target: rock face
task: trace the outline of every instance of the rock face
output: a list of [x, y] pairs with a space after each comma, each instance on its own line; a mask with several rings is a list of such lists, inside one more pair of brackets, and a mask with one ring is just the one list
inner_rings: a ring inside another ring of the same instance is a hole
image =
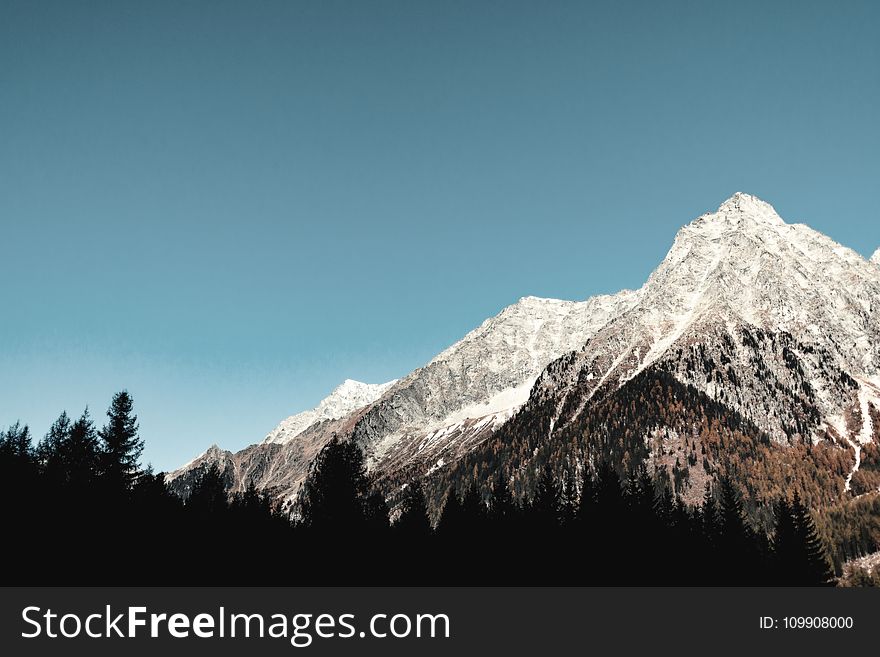
[[[575, 302], [526, 297], [490, 319], [422, 367], [396, 382], [375, 386], [358, 385], [358, 394], [344, 394], [345, 403], [330, 402], [346, 383], [316, 409], [287, 419], [261, 443], [234, 454], [214, 449], [167, 477], [184, 494], [198, 470], [215, 461], [225, 469], [232, 491], [253, 483], [290, 501], [316, 454], [334, 433], [357, 441], [367, 455], [371, 470], [390, 487], [411, 476], [432, 477], [442, 488], [446, 477], [463, 477], [451, 464], [497, 461], [489, 457], [525, 440], [517, 456], [495, 468], [527, 472], [532, 456], [558, 441], [582, 441], [586, 421], [600, 402], [631, 384], [655, 377], [657, 386], [685, 386], [701, 396], [703, 406], [717, 405], [778, 445], [835, 443], [852, 459], [840, 481], [841, 491], [848, 491], [860, 464], [861, 449], [874, 441], [877, 429], [871, 421], [880, 407], [880, 267], [839, 244], [804, 225], [785, 223], [770, 205], [750, 195], [737, 193], [712, 213], [705, 214], [680, 230], [667, 256], [641, 289]], [[652, 426], [632, 426], [646, 445], [669, 430], [654, 419]]]

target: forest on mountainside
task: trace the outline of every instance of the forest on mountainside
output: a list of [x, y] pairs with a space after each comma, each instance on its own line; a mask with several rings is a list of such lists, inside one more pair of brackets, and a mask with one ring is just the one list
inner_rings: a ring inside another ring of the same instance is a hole
[[[517, 500], [531, 500], [542, 469], [549, 467], [559, 479], [582, 477], [584, 469], [594, 474], [603, 463], [612, 464], [622, 481], [635, 477], [646, 464], [659, 492], [667, 488], [688, 506], [701, 506], [707, 485], [715, 491], [720, 481], [728, 481], [740, 498], [746, 516], [760, 534], [773, 535], [780, 501], [798, 498], [810, 509], [837, 571], [849, 560], [880, 549], [880, 494], [859, 495], [870, 490], [880, 470], [877, 448], [872, 443], [863, 450], [862, 463], [853, 479], [852, 492], [843, 491], [845, 479], [853, 466], [853, 451], [826, 439], [815, 443], [797, 440], [781, 446], [739, 414], [658, 366], [646, 369], [618, 389], [600, 392], [579, 416], [547, 438], [555, 407], [534, 402], [527, 411], [518, 413], [493, 436], [450, 467], [448, 474], [425, 482], [431, 508], [438, 509], [451, 482], [461, 494], [468, 486], [477, 485], [485, 497], [499, 481], [508, 481]], [[392, 484], [400, 486], [406, 474]]]
[[515, 478], [492, 479], [490, 487], [447, 488], [440, 511], [432, 515], [425, 490], [418, 480], [407, 481], [390, 505], [368, 474], [361, 450], [352, 442], [334, 439], [320, 453], [303, 488], [296, 518], [281, 515], [268, 498], [253, 488], [230, 497], [218, 467], [204, 468], [186, 500], [168, 491], [163, 476], [139, 465], [143, 447], [131, 395], [123, 391], [114, 396], [104, 425], [99, 428], [87, 411], [74, 420], [64, 412], [36, 445], [27, 427], [17, 424], [0, 433], [0, 485], [2, 489], [2, 520], [12, 567], [6, 570], [7, 584], [376, 584], [739, 585], [828, 585], [835, 575], [821, 527], [805, 499], [799, 493], [774, 500], [766, 524], [753, 523], [740, 490], [723, 471], [705, 486], [700, 504], [685, 504], [671, 478], [637, 466], [623, 478], [609, 459], [597, 463], [596, 468], [557, 470], [546, 454], [532, 489], [523, 496], [514, 490]]

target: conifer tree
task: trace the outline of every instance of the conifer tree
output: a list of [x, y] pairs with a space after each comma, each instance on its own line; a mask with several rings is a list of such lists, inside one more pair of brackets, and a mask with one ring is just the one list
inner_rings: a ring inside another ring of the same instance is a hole
[[454, 486], [450, 486], [447, 492], [442, 510], [437, 527], [437, 534], [445, 540], [456, 540], [463, 535], [467, 524], [463, 507], [461, 501], [456, 493]]
[[585, 529], [595, 518], [596, 512], [597, 490], [596, 483], [588, 466], [585, 464], [581, 474], [581, 478], [580, 493], [576, 520], [578, 525]]
[[795, 524], [800, 548], [799, 569], [798, 577], [800, 585], [810, 585], [814, 586], [831, 584], [833, 577], [833, 573], [831, 569], [826, 548], [819, 534], [809, 509], [801, 500], [800, 496], [796, 491], [791, 509]]
[[431, 527], [428, 515], [427, 505], [423, 489], [419, 481], [415, 480], [409, 483], [404, 492], [400, 514], [394, 525], [395, 533], [402, 537], [402, 540], [419, 542], [428, 538], [431, 534]]
[[37, 472], [34, 451], [28, 426], [17, 422], [5, 431], [0, 431], [0, 492], [3, 500], [20, 499], [21, 494], [26, 491], [34, 485]]
[[66, 438], [60, 447], [60, 456], [66, 475], [68, 483], [79, 490], [85, 490], [93, 484], [99, 472], [100, 464], [100, 456], [97, 432], [87, 407], [79, 418], [73, 422]]
[[497, 525], [503, 523], [511, 523], [515, 521], [518, 508], [510, 488], [509, 479], [502, 474], [499, 475], [499, 480], [492, 489], [492, 503], [489, 510], [491, 521]]
[[65, 477], [63, 475], [64, 469], [62, 458], [64, 446], [70, 435], [72, 424], [67, 412], [63, 411], [53, 423], [47, 433], [37, 446], [36, 451], [37, 461], [43, 472], [55, 483], [63, 481]]
[[483, 533], [486, 532], [488, 516], [486, 505], [483, 500], [477, 485], [472, 484], [467, 487], [461, 501], [462, 511], [465, 524], [463, 529], [465, 533], [473, 539], [480, 540]]
[[143, 441], [138, 434], [137, 416], [133, 412], [133, 399], [127, 391], [122, 391], [114, 395], [107, 413], [108, 423], [98, 432], [102, 442], [101, 449], [102, 473], [113, 489], [126, 492], [130, 490], [138, 471], [139, 459], [143, 450]]
[[384, 495], [379, 490], [375, 489], [367, 494], [363, 501], [363, 512], [367, 530], [375, 534], [380, 534], [389, 528], [389, 510], [387, 502]]
[[303, 526], [329, 533], [338, 532], [348, 532], [361, 529], [365, 521], [364, 504], [369, 493], [363, 454], [357, 445], [349, 441], [343, 441], [334, 436], [320, 452], [304, 485], [301, 513]]
[[214, 462], [198, 474], [187, 502], [188, 507], [203, 514], [216, 514], [226, 510], [228, 506], [228, 498], [223, 473], [218, 464]]
[[542, 529], [553, 529], [560, 523], [562, 515], [562, 494], [556, 482], [552, 466], [549, 461], [544, 464], [531, 502], [530, 511], [534, 520]]
[[793, 514], [791, 505], [786, 498], [781, 498], [776, 506], [776, 520], [773, 547], [775, 559], [775, 577], [782, 585], [793, 585], [797, 583], [797, 564], [800, 559], [801, 546], [797, 523]]
[[5, 431], [0, 431], [0, 463], [3, 467], [3, 476], [14, 476], [17, 470], [30, 467], [33, 463], [34, 455], [29, 427], [17, 422]]
[[715, 548], [720, 540], [721, 528], [720, 511], [710, 482], [707, 482], [705, 489], [701, 513], [701, 519], [702, 531], [705, 541], [710, 547]]
[[578, 506], [578, 494], [574, 466], [565, 469], [563, 473], [560, 492], [561, 522], [565, 525], [570, 525], [574, 520], [577, 514]]

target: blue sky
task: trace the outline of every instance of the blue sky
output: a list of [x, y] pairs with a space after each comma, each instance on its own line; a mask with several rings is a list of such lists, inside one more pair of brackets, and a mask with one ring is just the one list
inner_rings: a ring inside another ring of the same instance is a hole
[[78, 414], [86, 404], [100, 417], [114, 391], [127, 387], [136, 399], [147, 458], [159, 469], [175, 468], [214, 442], [233, 449], [258, 440], [282, 418], [313, 405], [345, 377], [377, 382], [403, 375], [517, 298], [528, 294], [576, 299], [640, 285], [665, 254], [678, 228], [740, 189], [768, 199], [787, 220], [807, 223], [867, 256], [880, 244], [877, 198], [880, 175], [880, 2], [294, 2], [58, 2], [1, 0], [0, 16], [0, 427], [22, 419], [40, 436], [62, 409]]

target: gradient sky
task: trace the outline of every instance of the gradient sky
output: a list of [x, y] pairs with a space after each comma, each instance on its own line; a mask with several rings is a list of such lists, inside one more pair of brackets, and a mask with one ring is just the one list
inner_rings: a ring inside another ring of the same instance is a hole
[[233, 449], [261, 439], [282, 417], [312, 406], [345, 377], [378, 383], [405, 374], [519, 297], [529, 294], [574, 299], [640, 285], [666, 253], [678, 228], [741, 189], [765, 198], [789, 221], [803, 221], [867, 256], [880, 244], [880, 2], [457, 2], [308, 2], [0, 1], [0, 428], [20, 418], [40, 437], [62, 409], [78, 414], [86, 404], [101, 418], [113, 392], [126, 387], [134, 396], [149, 460], [159, 469], [173, 469], [214, 443]]

